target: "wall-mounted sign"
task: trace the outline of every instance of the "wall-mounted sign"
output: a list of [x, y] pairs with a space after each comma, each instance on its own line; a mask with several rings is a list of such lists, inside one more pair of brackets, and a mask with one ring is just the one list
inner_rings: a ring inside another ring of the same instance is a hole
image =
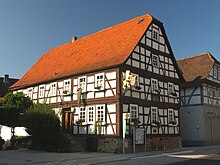
[[144, 128], [137, 128], [135, 132], [136, 132], [135, 140], [135, 144], [144, 144], [144, 141], [145, 137], [144, 139], [145, 132]]

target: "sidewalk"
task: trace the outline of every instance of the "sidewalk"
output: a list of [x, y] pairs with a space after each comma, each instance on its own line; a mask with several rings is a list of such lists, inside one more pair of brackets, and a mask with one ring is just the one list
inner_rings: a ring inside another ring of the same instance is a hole
[[27, 150], [16, 150], [0, 151], [0, 165], [6, 165], [10, 164], [14, 165], [27, 164], [70, 164], [79, 164], [79, 162], [90, 162], [90, 164], [101, 164], [107, 162], [123, 161], [126, 160], [137, 159], [143, 157], [160, 157], [161, 155], [174, 154], [190, 154], [191, 152], [203, 150], [207, 150], [215, 148], [218, 148], [220, 152], [220, 146], [204, 146], [202, 147], [190, 147], [177, 149], [173, 150], [161, 151], [146, 152], [129, 154], [115, 154], [103, 153], [89, 152], [67, 153], [52, 153], [35, 151]]

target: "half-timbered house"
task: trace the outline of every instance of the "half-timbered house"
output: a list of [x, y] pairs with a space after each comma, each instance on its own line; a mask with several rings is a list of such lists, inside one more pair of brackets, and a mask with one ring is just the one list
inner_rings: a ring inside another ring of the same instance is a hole
[[201, 145], [220, 144], [220, 133], [219, 129], [220, 121], [220, 62], [215, 59], [209, 52], [201, 54], [176, 61], [183, 73], [183, 75], [186, 81], [181, 87], [181, 106], [180, 110], [181, 122], [181, 128], [183, 143], [183, 145]]
[[[80, 134], [88, 136], [87, 145], [95, 144], [97, 151], [118, 152], [122, 152], [123, 122], [123, 114], [126, 114], [126, 133], [125, 137], [127, 150], [132, 147], [133, 127], [143, 128], [138, 132], [144, 137], [136, 136], [137, 149], [150, 149], [154, 147], [159, 148], [179, 147], [181, 143], [179, 123], [179, 99], [180, 83], [182, 78], [180, 73], [162, 23], [150, 15], [146, 14], [100, 31], [80, 39], [73, 37], [72, 42], [60, 46], [53, 49], [40, 58], [40, 59], [11, 89], [16, 92], [23, 92], [35, 102], [51, 104], [60, 116], [63, 126], [76, 136]], [[99, 138], [95, 140], [97, 133]]]

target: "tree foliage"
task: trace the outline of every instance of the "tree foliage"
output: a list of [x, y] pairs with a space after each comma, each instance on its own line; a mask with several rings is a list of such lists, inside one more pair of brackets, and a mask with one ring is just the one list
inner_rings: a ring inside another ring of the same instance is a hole
[[0, 99], [0, 124], [5, 125], [9, 127], [12, 127], [13, 129], [18, 126], [22, 126], [21, 119], [22, 116], [26, 110], [30, 108], [33, 104], [31, 100], [27, 97], [25, 97], [23, 93], [15, 93], [17, 94], [8, 93], [5, 97]]
[[[64, 136], [61, 132], [60, 121], [58, 117], [49, 105], [43, 104], [36, 104], [28, 110], [24, 115], [23, 119], [24, 125], [26, 128], [27, 133], [31, 136], [32, 146], [33, 149], [51, 151], [69, 151], [70, 149], [70, 144], [68, 140]], [[64, 145], [64, 143], [66, 144], [68, 145]]]

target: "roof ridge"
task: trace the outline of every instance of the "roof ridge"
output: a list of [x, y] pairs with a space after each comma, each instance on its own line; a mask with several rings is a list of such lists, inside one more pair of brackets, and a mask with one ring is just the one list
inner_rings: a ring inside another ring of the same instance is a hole
[[[185, 57], [177, 60], [177, 61], [186, 60], [186, 59], [195, 58], [199, 56], [205, 55], [208, 54], [209, 58], [211, 58], [212, 59], [212, 55], [210, 54], [210, 52], [205, 52], [200, 54], [192, 55], [192, 56]], [[211, 56], [211, 57], [210, 57]]]
[[[94, 35], [96, 35], [104, 31], [114, 28], [119, 25], [125, 24], [125, 23], [133, 21], [133, 20], [138, 18], [146, 16], [144, 17], [151, 17], [151, 19], [155, 18], [151, 15], [149, 14], [145, 14], [143, 15], [138, 16], [126, 21], [118, 23], [119, 24], [115, 24], [111, 26], [100, 30], [85, 36], [79, 39], [72, 43], [78, 42], [76, 41], [83, 39], [84, 39], [88, 37], [90, 37]], [[72, 42], [68, 42], [66, 44], [70, 43]]]

